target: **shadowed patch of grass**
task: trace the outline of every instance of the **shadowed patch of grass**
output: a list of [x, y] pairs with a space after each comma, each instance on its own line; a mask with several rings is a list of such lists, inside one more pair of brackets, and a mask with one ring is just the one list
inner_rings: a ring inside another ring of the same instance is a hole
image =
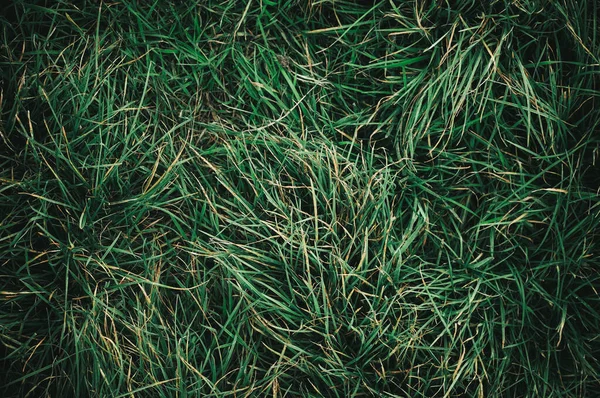
[[599, 5], [590, 1], [329, 1], [54, 2], [18, 0], [7, 7], [2, 17], [0, 119], [0, 389], [2, 396], [221, 397], [253, 396], [294, 397], [479, 397], [509, 396], [592, 397], [600, 387], [600, 261], [600, 59]]

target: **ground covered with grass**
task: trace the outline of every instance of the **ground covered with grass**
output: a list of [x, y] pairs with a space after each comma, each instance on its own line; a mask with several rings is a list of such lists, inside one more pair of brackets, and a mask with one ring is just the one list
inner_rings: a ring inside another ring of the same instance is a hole
[[435, 1], [431, 0], [65, 1], [13, 1], [1, 18], [0, 245], [0, 396], [13, 397], [596, 397], [600, 390], [600, 4], [594, 1], [548, 0]]

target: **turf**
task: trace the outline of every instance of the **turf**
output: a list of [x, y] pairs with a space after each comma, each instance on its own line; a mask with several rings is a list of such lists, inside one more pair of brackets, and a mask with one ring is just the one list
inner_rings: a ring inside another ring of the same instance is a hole
[[600, 6], [593, 0], [387, 1], [310, 0], [66, 2], [14, 0], [1, 17], [0, 250], [0, 396], [12, 397], [596, 397], [600, 388]]

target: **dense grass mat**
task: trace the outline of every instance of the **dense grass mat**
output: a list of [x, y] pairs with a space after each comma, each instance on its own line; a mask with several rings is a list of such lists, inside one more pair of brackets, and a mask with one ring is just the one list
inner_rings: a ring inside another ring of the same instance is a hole
[[14, 397], [597, 397], [600, 392], [600, 6], [596, 1], [554, 0], [451, 1], [447, 0], [49, 1], [15, 1], [5, 8], [1, 21], [0, 246], [0, 396]]

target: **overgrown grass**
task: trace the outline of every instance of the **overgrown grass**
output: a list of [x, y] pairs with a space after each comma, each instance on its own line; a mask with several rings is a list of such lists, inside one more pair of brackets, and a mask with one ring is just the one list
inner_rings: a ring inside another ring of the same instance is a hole
[[596, 397], [600, 389], [600, 4], [590, 0], [400, 1], [311, 0], [83, 2], [18, 0], [2, 16], [0, 168], [0, 384], [1, 396], [56, 397]]

